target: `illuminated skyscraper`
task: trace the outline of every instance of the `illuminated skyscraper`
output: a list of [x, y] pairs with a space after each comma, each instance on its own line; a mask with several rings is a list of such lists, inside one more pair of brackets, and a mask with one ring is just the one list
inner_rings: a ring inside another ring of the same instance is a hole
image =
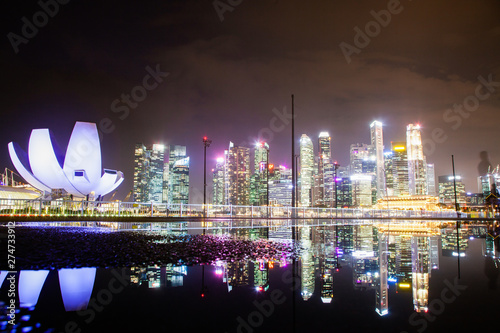
[[435, 169], [434, 164], [430, 164], [428, 163], [426, 168], [427, 184], [427, 195], [434, 196], [436, 196], [436, 186]]
[[[272, 172], [276, 176], [270, 177], [269, 186], [269, 197], [270, 205], [285, 206], [291, 206], [292, 184], [292, 179], [291, 169], [287, 169], [286, 167], [279, 165], [279, 172]], [[271, 165], [272, 169], [270, 171], [275, 167]]]
[[373, 155], [373, 147], [370, 145], [357, 143], [350, 146], [350, 169], [349, 174], [351, 175], [363, 173], [363, 161], [369, 160]]
[[250, 205], [259, 206], [267, 205], [267, 191], [268, 175], [267, 171], [268, 165], [268, 159], [269, 145], [264, 142], [258, 142], [255, 147], [254, 156], [254, 173], [250, 177], [250, 188], [249, 197]]
[[385, 190], [385, 180], [384, 155], [383, 148], [384, 150], [383, 141], [383, 136], [382, 123], [375, 121], [370, 125], [371, 139], [371, 144], [373, 147], [376, 159], [376, 180], [377, 198], [381, 198], [386, 195]]
[[215, 167], [213, 170], [213, 205], [225, 205], [225, 190], [224, 192], [225, 186], [225, 160], [222, 156], [221, 158], [217, 158]]
[[260, 142], [256, 144], [254, 154], [254, 173], [261, 173], [262, 165], [267, 163], [269, 146], [268, 143], [264, 142]]
[[168, 202], [173, 203], [189, 204], [189, 170], [190, 158], [186, 154], [186, 147], [178, 145], [171, 145], [169, 155], [169, 197]]
[[392, 159], [393, 177], [393, 192], [395, 196], [405, 195], [409, 195], [408, 172], [407, 148], [405, 142], [392, 142], [392, 151], [393, 155]]
[[465, 203], [466, 197], [465, 186], [460, 175], [455, 175], [455, 183], [453, 175], [447, 175], [438, 177], [439, 185], [439, 202], [454, 207], [455, 201], [455, 186], [456, 184], [457, 201], [461, 204]]
[[149, 196], [149, 155], [147, 148], [141, 143], [135, 144], [134, 167], [133, 196], [134, 202], [145, 202], [148, 200]]
[[393, 159], [394, 153], [391, 151], [384, 153], [384, 165], [385, 171], [386, 187], [386, 191], [385, 195], [389, 196], [393, 196], [394, 194], [394, 190]]
[[135, 147], [134, 172], [134, 182], [133, 186], [134, 200], [136, 202], [163, 202], [163, 187], [164, 181], [163, 177], [164, 171], [164, 146], [159, 144], [154, 144], [150, 149], [141, 143], [137, 143]]
[[319, 135], [319, 147], [318, 170], [318, 174], [321, 179], [320, 187], [323, 187], [323, 205], [326, 207], [333, 207], [334, 195], [334, 186], [333, 182], [334, 168], [332, 161], [331, 154], [331, 138], [328, 132], [321, 132]]
[[228, 198], [228, 204], [233, 205], [249, 205], [250, 170], [249, 153], [249, 148], [236, 146], [231, 141], [230, 143], [228, 153], [227, 173], [229, 185]]
[[373, 200], [374, 196], [373, 195], [373, 176], [368, 174], [353, 174], [350, 178], [352, 189], [352, 206], [357, 207], [370, 207], [374, 204]]
[[301, 181], [300, 190], [300, 200], [301, 206], [306, 207], [312, 206], [311, 191], [313, 184], [314, 155], [313, 144], [310, 138], [306, 134], [302, 134], [300, 141], [300, 183]]
[[164, 145], [160, 144], [153, 144], [152, 148], [150, 152], [150, 171], [149, 194], [149, 202], [154, 202], [161, 203], [163, 200], [163, 183], [164, 163], [165, 149]]
[[420, 125], [409, 124], [407, 127], [407, 149], [408, 169], [409, 191], [410, 195], [423, 195], [427, 194], [427, 182], [425, 158], [423, 152], [423, 148], [420, 129]]

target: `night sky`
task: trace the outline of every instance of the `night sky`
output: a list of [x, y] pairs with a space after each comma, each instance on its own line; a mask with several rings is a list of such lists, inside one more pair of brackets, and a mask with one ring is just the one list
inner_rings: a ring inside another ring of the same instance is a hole
[[[191, 159], [191, 193], [195, 195], [203, 190], [203, 135], [214, 140], [207, 153], [209, 170], [231, 141], [249, 146], [262, 135], [271, 144], [270, 163], [291, 165], [291, 128], [288, 116], [291, 110], [291, 94], [295, 95], [297, 153], [300, 134], [308, 133], [316, 147], [319, 131], [330, 131], [333, 159], [343, 166], [349, 162], [349, 146], [353, 143], [369, 143], [369, 124], [375, 119], [384, 123], [384, 146], [390, 149], [390, 142], [405, 140], [406, 124], [421, 123], [427, 161], [436, 164], [436, 176], [451, 174], [451, 154], [455, 155], [457, 173], [464, 175], [467, 191], [477, 192], [479, 151], [488, 150], [491, 165], [500, 164], [500, 149], [497, 142], [500, 81], [500, 2], [496, 0], [454, 0], [350, 1], [246, 0], [218, 1], [219, 14], [212, 1], [73, 1], [50, 8], [53, 17], [36, 14], [43, 8], [35, 1], [7, 1], [2, 7], [2, 124], [0, 134], [0, 167], [13, 169], [7, 150], [8, 141], [16, 141], [25, 149], [32, 128], [51, 128], [61, 146], [65, 146], [75, 121], [106, 123], [102, 137], [103, 167], [124, 171], [125, 179], [115, 199], [123, 199], [132, 188], [134, 143], [138, 142], [186, 145]], [[40, 26], [37, 33], [24, 29], [29, 38], [23, 37], [23, 25], [33, 23], [33, 14]], [[141, 88], [148, 71], [159, 70], [158, 81], [147, 80], [148, 90]], [[132, 92], [142, 101], [127, 104], [119, 99]], [[491, 81], [488, 87], [479, 87], [482, 81]]]

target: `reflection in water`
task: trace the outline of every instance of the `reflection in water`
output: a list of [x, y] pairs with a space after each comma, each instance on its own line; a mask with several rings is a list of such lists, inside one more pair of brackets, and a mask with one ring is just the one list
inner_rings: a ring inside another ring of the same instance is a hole
[[74, 311], [83, 310], [87, 308], [92, 292], [96, 274], [96, 268], [79, 268], [75, 269], [60, 269], [58, 272], [61, 293], [64, 305], [66, 311]]
[[31, 270], [20, 271], [19, 282], [19, 295], [20, 307], [30, 307], [36, 305], [43, 286], [48, 275], [50, 271], [46, 270], [35, 271]]
[[314, 271], [315, 271], [312, 246], [311, 235], [312, 231], [310, 227], [304, 227], [299, 230], [300, 240], [303, 251], [301, 255], [301, 259], [300, 274], [302, 287], [301, 291], [301, 295], [304, 301], [309, 300], [313, 293], [315, 288], [315, 280]]
[[[351, 284], [355, 290], [373, 290], [375, 297], [373, 301], [374, 310], [382, 317], [390, 312], [388, 289], [393, 283], [398, 292], [412, 294], [413, 306], [416, 312], [427, 312], [429, 308], [429, 287], [432, 271], [440, 268], [440, 258], [458, 255], [456, 247], [456, 230], [453, 226], [441, 225], [437, 222], [395, 223], [386, 223], [343, 224], [314, 227], [297, 227], [298, 243], [301, 249], [298, 264], [301, 299], [310, 302], [315, 297], [326, 303], [334, 303], [336, 277], [349, 271], [342, 268], [349, 266], [352, 270]], [[226, 284], [228, 293], [237, 288], [252, 288], [259, 293], [274, 289], [270, 277], [276, 268], [288, 269], [294, 258], [285, 253], [281, 258], [262, 258], [252, 261], [216, 261], [202, 274], [214, 274], [207, 280]], [[86, 310], [93, 291], [96, 268], [60, 269], [58, 273], [60, 290], [66, 311]], [[165, 266], [130, 267], [129, 271], [131, 286], [143, 285], [149, 288], [166, 288], [181, 287], [191, 271], [190, 267], [170, 264]], [[459, 229], [460, 253], [465, 255], [469, 244], [469, 237], [485, 237], [484, 254], [486, 258], [484, 272], [489, 280], [488, 288], [495, 289], [499, 274], [498, 239], [488, 235], [486, 227], [463, 227]], [[19, 294], [21, 306], [35, 306], [50, 271], [21, 271], [19, 279]], [[211, 230], [207, 232], [230, 235], [247, 239], [268, 239], [290, 241], [291, 227], [273, 227], [275, 228]], [[318, 276], [318, 288], [314, 287]], [[0, 280], [7, 274], [2, 272]]]

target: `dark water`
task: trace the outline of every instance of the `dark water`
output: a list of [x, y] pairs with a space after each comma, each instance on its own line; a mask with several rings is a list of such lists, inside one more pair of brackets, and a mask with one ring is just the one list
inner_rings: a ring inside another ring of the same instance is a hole
[[[195, 266], [158, 266], [114, 268], [88, 268], [36, 271], [23, 271], [15, 273], [16, 288], [22, 295], [25, 304], [15, 318], [20, 326], [42, 331], [51, 329], [55, 332], [195, 332], [446, 332], [470, 330], [497, 330], [497, 313], [500, 308], [498, 242], [485, 226], [465, 226], [460, 229], [458, 251], [456, 229], [431, 223], [424, 226], [407, 223], [398, 226], [375, 224], [298, 228], [297, 240], [302, 248], [297, 260], [286, 254], [273, 260], [227, 261]], [[260, 228], [216, 231], [238, 237], [291, 241], [291, 228]], [[0, 291], [0, 300], [8, 304], [9, 281], [5, 280]], [[460, 273], [458, 269], [458, 252], [465, 256], [460, 256]], [[4, 329], [11, 329], [4, 321]]]

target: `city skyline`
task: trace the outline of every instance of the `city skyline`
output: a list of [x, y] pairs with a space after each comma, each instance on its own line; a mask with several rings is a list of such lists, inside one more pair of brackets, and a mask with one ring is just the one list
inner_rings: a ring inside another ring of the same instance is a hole
[[[221, 14], [209, 2], [186, 1], [182, 3], [145, 1], [140, 4], [123, 1], [117, 13], [115, 2], [107, 1], [97, 4], [72, 2], [57, 5], [57, 10], [28, 37], [23, 35], [23, 25], [33, 22], [34, 14], [44, 10], [37, 1], [8, 3], [2, 27], [5, 38], [2, 50], [4, 124], [0, 136], [0, 166], [13, 168], [8, 156], [7, 143], [13, 141], [23, 146], [31, 128], [56, 128], [59, 144], [66, 144], [74, 121], [96, 122], [102, 133], [103, 165], [124, 172], [125, 179], [116, 198], [123, 198], [132, 187], [133, 163], [130, 158], [136, 142], [186, 145], [191, 157], [190, 183], [192, 189], [203, 190], [203, 135], [214, 141], [208, 151], [208, 171], [215, 167], [216, 152], [225, 149], [229, 140], [240, 146], [261, 139], [271, 145], [270, 160], [276, 165], [289, 165], [290, 95], [295, 93], [295, 134], [329, 132], [334, 157], [342, 166], [349, 162], [349, 144], [370, 141], [366, 127], [376, 119], [384, 124], [384, 136], [396, 142], [405, 140], [403, 126], [420, 122], [428, 163], [435, 163], [435, 176], [451, 174], [451, 154], [455, 155], [457, 172], [463, 175], [467, 190], [476, 192], [480, 151], [488, 151], [493, 167], [500, 163], [500, 148], [484, 134], [494, 135], [498, 122], [500, 68], [498, 57], [500, 4], [495, 1], [468, 2], [444, 1], [439, 3], [402, 1], [389, 11], [389, 1], [371, 1], [318, 3], [246, 1]], [[366, 32], [370, 24], [377, 31]]]

